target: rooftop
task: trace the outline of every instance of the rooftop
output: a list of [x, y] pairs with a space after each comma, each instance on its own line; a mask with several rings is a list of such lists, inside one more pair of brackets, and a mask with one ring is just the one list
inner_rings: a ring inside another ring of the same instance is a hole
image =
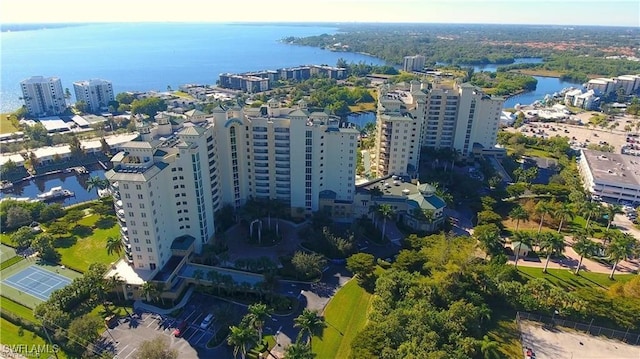
[[610, 183], [616, 183], [637, 188], [640, 188], [640, 158], [635, 156], [588, 150], [582, 150], [583, 156], [587, 162], [592, 175], [595, 181], [600, 181]]
[[131, 266], [124, 259], [120, 259], [120, 260], [111, 266], [105, 277], [110, 277], [117, 276], [123, 279], [127, 284], [140, 285], [144, 284], [144, 282], [150, 280], [152, 272], [148, 270], [142, 270], [140, 269], [136, 270]]

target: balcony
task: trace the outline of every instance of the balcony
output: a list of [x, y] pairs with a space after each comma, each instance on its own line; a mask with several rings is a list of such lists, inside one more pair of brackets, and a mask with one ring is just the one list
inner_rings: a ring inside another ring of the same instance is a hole
[[276, 156], [276, 161], [281, 161], [288, 162], [290, 161], [290, 157]]
[[128, 236], [128, 228], [126, 227], [121, 227], [120, 232], [122, 236]]
[[289, 141], [290, 139], [291, 138], [287, 135], [275, 135], [274, 137], [276, 141]]

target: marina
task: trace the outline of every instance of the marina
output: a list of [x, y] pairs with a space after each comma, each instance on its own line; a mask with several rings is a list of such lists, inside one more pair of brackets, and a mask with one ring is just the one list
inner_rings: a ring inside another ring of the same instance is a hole
[[[0, 199], [10, 198], [23, 201], [49, 201], [59, 203], [65, 206], [93, 200], [99, 198], [97, 188], [87, 189], [87, 179], [97, 176], [104, 179], [104, 169], [98, 165], [94, 165], [86, 167], [78, 172], [75, 167], [63, 170], [51, 172], [45, 174], [27, 178], [21, 181], [13, 183], [11, 187], [4, 188], [0, 194]], [[55, 188], [59, 188], [63, 191], [58, 190], [48, 196], [42, 196], [54, 190]]]

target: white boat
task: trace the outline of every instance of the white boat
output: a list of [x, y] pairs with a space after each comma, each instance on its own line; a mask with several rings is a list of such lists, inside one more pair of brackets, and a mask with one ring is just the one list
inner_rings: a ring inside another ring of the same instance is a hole
[[73, 192], [62, 188], [61, 186], [57, 186], [46, 192], [37, 195], [37, 199], [44, 201], [56, 199], [65, 197], [69, 197], [74, 196]]
[[13, 187], [13, 183], [9, 181], [3, 180], [1, 181], [0, 182], [0, 190], [12, 189], [11, 188]]

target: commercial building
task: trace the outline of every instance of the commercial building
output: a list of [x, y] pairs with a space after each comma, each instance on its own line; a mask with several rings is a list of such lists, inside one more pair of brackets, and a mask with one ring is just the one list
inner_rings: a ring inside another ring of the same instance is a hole
[[481, 153], [493, 154], [502, 110], [503, 98], [490, 97], [474, 86], [449, 82], [434, 84], [428, 84], [412, 81], [409, 88], [381, 86], [377, 112], [377, 132], [373, 166], [378, 176], [397, 175], [406, 175], [413, 176], [417, 173], [421, 147], [438, 149], [443, 148], [455, 149], [462, 157], [470, 157]]
[[34, 76], [20, 82], [22, 92], [22, 96], [28, 113], [32, 116], [37, 117], [58, 115], [65, 111], [66, 105], [64, 93], [60, 79], [55, 77]]
[[88, 106], [89, 112], [97, 112], [104, 109], [107, 109], [109, 102], [114, 101], [114, 96], [112, 83], [109, 81], [98, 79], [91, 79], [91, 80], [75, 82], [73, 84], [76, 100], [77, 101], [84, 101]]
[[626, 201], [635, 202], [640, 201], [640, 159], [634, 156], [589, 150], [582, 149], [579, 164], [579, 169], [585, 189], [591, 194], [619, 201]]
[[615, 91], [616, 87], [616, 84], [614, 80], [609, 78], [595, 78], [597, 79], [592, 79], [588, 81], [586, 86], [588, 90], [594, 90], [597, 94], [605, 96]]
[[423, 71], [425, 67], [426, 59], [424, 56], [420, 55], [415, 55], [413, 56], [405, 56], [403, 60], [403, 70], [408, 72], [417, 71]]

